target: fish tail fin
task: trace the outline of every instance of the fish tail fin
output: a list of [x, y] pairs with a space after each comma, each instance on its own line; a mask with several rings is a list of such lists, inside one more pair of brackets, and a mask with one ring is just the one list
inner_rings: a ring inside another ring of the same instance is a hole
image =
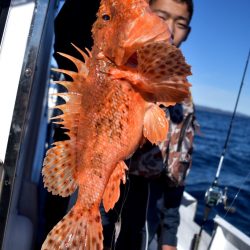
[[41, 250], [56, 250], [60, 249], [83, 250], [99, 250], [103, 249], [103, 240], [101, 218], [100, 213], [98, 208], [91, 210], [85, 210], [81, 208], [75, 206], [71, 210], [49, 233], [42, 246]]

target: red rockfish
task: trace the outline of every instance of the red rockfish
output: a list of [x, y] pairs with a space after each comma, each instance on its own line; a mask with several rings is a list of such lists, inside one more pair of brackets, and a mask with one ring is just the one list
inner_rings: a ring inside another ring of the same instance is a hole
[[93, 26], [92, 31], [94, 42], [91, 52], [85, 53], [77, 48], [84, 58], [84, 62], [65, 54], [61, 54], [72, 61], [77, 66], [77, 72], [62, 70], [57, 70], [70, 76], [73, 81], [63, 81], [57, 82], [67, 88], [68, 92], [57, 94], [64, 99], [67, 103], [56, 107], [62, 110], [63, 114], [53, 118], [69, 130], [70, 140], [55, 142], [53, 147], [47, 151], [42, 172], [45, 186], [53, 195], [69, 196], [78, 188], [78, 197], [76, 203], [71, 210], [50, 232], [42, 246], [42, 250], [65, 249], [77, 249], [92, 250], [103, 249], [103, 240], [102, 227], [99, 207], [102, 200], [106, 211], [112, 208], [120, 196], [119, 186], [122, 179], [125, 183], [125, 174], [127, 167], [123, 160], [131, 155], [145, 138], [151, 142], [157, 144], [166, 138], [168, 130], [168, 121], [163, 110], [158, 105], [180, 102], [189, 95], [189, 84], [186, 78], [190, 74], [190, 67], [186, 63], [179, 49], [171, 44], [171, 35], [165, 23], [151, 11], [147, 0], [102, 0], [98, 12], [97, 19]]

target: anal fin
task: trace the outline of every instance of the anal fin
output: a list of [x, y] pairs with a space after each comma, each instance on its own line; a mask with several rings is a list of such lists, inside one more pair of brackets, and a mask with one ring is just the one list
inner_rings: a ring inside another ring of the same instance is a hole
[[107, 185], [104, 192], [103, 197], [103, 205], [106, 212], [113, 208], [115, 204], [119, 198], [120, 194], [120, 181], [122, 180], [125, 185], [126, 180], [125, 171], [128, 169], [124, 161], [120, 161], [116, 166], [113, 172], [110, 177]]

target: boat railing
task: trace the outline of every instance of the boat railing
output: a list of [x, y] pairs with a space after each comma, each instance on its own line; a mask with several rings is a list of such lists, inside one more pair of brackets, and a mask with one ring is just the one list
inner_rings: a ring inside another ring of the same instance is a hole
[[197, 208], [197, 200], [187, 192], [184, 192], [182, 203], [180, 207], [180, 225], [178, 231], [178, 250], [218, 250], [250, 250], [250, 237], [249, 237], [241, 231], [228, 222], [223, 218], [217, 215], [213, 218], [214, 224], [214, 229], [212, 235], [203, 230], [199, 239], [199, 243], [194, 244], [195, 235], [199, 234], [200, 227], [194, 220]]

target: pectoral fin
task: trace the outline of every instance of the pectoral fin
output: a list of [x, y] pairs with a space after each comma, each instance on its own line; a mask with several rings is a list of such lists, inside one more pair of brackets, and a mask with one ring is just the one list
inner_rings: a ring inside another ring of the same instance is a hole
[[120, 194], [120, 181], [122, 180], [125, 185], [126, 180], [125, 171], [128, 169], [124, 161], [119, 161], [112, 174], [111, 175], [105, 190], [103, 197], [103, 205], [106, 212], [113, 208], [115, 204], [119, 198]]
[[145, 114], [144, 119], [143, 135], [152, 143], [158, 144], [159, 143], [163, 141], [167, 138], [168, 128], [169, 128], [169, 124], [164, 111], [157, 105], [156, 104], [152, 104]]
[[137, 91], [141, 93], [145, 100], [149, 102], [172, 102], [179, 103], [190, 95], [189, 88], [191, 85], [187, 80], [187, 76], [191, 74], [190, 66], [186, 62], [180, 50], [174, 46], [163, 42], [157, 42], [148, 44], [141, 48], [137, 52], [137, 57], [138, 67], [135, 69], [126, 70], [126, 69], [115, 68], [110, 70], [111, 77], [115, 79], [125, 79], [129, 81]]
[[186, 82], [186, 77], [191, 74], [190, 66], [186, 63], [184, 57], [179, 49], [172, 45], [164, 42], [158, 42], [156, 43], [151, 43], [146, 45], [140, 49], [137, 53], [138, 67], [138, 71], [153, 81], [158, 82], [164, 81], [168, 81], [172, 79], [178, 78], [184, 82]]
[[137, 52], [138, 68], [138, 73], [148, 80], [137, 86], [144, 91], [145, 100], [146, 98], [148, 101], [161, 102], [180, 102], [189, 95], [189, 89], [190, 85], [187, 80], [187, 76], [191, 74], [190, 66], [186, 64], [185, 59], [182, 54], [180, 50], [174, 46], [163, 42], [154, 43], [148, 44], [142, 48]]

